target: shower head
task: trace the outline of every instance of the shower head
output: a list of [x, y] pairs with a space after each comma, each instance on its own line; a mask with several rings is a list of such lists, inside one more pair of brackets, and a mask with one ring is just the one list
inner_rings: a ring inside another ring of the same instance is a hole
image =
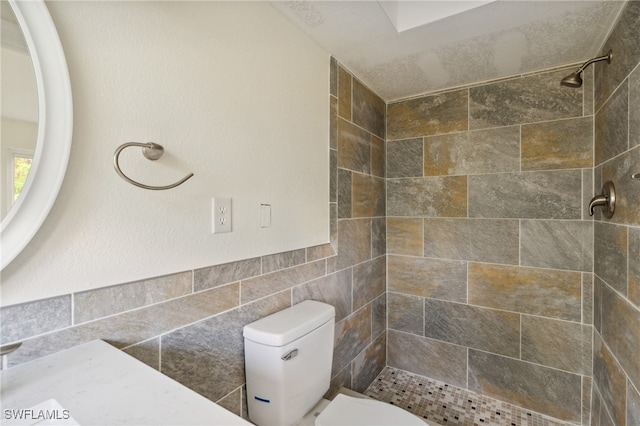
[[572, 87], [576, 88], [581, 87], [583, 81], [581, 77], [581, 72], [576, 71], [565, 77], [561, 80], [561, 85], [567, 86], [568, 87]]
[[606, 55], [592, 59], [586, 62], [576, 71], [565, 77], [561, 81], [561, 85], [569, 87], [577, 88], [582, 86], [583, 81], [582, 80], [581, 74], [587, 66], [592, 63], [606, 60], [609, 63], [611, 63], [612, 51], [610, 50], [607, 55]]

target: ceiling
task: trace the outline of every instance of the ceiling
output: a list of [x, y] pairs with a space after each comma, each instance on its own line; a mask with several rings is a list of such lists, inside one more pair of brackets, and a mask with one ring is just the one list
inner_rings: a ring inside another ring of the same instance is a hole
[[467, 1], [454, 0], [340, 1], [295, 0], [270, 2], [280, 11], [327, 50], [344, 66], [385, 100], [390, 101], [441, 90], [585, 61], [597, 55], [624, 4], [624, 1], [546, 0], [523, 0]]

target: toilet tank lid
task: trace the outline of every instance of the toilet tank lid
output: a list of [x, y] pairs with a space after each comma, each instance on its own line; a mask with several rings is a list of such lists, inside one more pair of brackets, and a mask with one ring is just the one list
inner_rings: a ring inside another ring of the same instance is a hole
[[276, 347], [283, 346], [301, 337], [324, 324], [335, 317], [335, 308], [325, 303], [311, 300], [307, 300], [283, 310], [246, 325], [243, 330], [243, 335], [246, 339], [258, 343]]

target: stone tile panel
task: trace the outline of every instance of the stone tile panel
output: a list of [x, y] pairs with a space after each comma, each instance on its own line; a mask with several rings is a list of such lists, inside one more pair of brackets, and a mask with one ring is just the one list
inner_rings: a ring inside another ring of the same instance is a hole
[[637, 42], [640, 35], [640, 4], [634, 0], [626, 3], [615, 26], [601, 50], [600, 55], [606, 54], [609, 50], [613, 50], [614, 55], [611, 64], [604, 62], [594, 64], [596, 88], [595, 92], [596, 100], [596, 110], [598, 109], [637, 65], [640, 61], [640, 47]]
[[340, 66], [338, 66], [338, 116], [350, 121], [352, 118], [352, 77], [350, 73]]
[[371, 174], [375, 176], [382, 177], [386, 177], [385, 164], [386, 166], [386, 149], [384, 140], [374, 135], [371, 135]]
[[581, 421], [581, 376], [574, 374], [509, 358], [469, 349], [469, 389], [479, 393], [552, 416], [561, 420], [578, 423]]
[[338, 201], [337, 206], [339, 219], [350, 218], [352, 217], [352, 172], [344, 169], [337, 169], [337, 197]]
[[502, 219], [441, 219], [426, 218], [424, 222], [424, 256], [429, 257], [453, 259], [506, 264], [519, 264], [519, 224], [518, 220]]
[[336, 254], [332, 244], [329, 243], [306, 248], [306, 252], [307, 260], [311, 262], [322, 259], [335, 256]]
[[337, 150], [338, 118], [338, 103], [337, 98], [331, 96], [330, 98], [329, 135], [329, 141], [330, 149]]
[[467, 264], [463, 261], [422, 258], [388, 255], [388, 281], [387, 285], [388, 291], [457, 302], [466, 302], [467, 290]]
[[123, 349], [124, 352], [143, 362], [156, 370], [160, 370], [160, 338], [156, 337]]
[[[601, 337], [598, 333], [594, 333], [594, 342], [593, 377], [602, 398], [603, 405], [601, 412], [603, 413], [608, 411], [612, 415], [615, 425], [625, 425], [626, 406], [626, 380], [624, 372], [616, 360], [614, 356], [603, 342]], [[601, 421], [603, 417], [601, 414]]]
[[245, 383], [244, 362], [244, 345], [242, 330], [245, 325], [290, 306], [290, 292], [286, 291], [231, 311], [180, 329], [163, 336], [161, 342], [161, 372], [213, 401], [217, 401]]
[[584, 168], [593, 167], [593, 117], [583, 117], [579, 118], [522, 125], [522, 171], [561, 169]]
[[326, 271], [326, 262], [323, 260], [309, 263], [248, 279], [241, 282], [241, 305], [292, 287], [315, 279], [325, 275]]
[[336, 270], [343, 269], [368, 260], [372, 258], [372, 221], [368, 219], [347, 219], [338, 221], [338, 252]]
[[583, 324], [593, 325], [594, 307], [594, 283], [593, 285], [594, 278], [592, 273], [582, 273], [582, 283], [583, 315], [582, 320]]
[[0, 308], [0, 342], [1, 344], [22, 340], [37, 335], [68, 327], [72, 324], [72, 299], [71, 295], [66, 295], [57, 297], [39, 300]]
[[507, 356], [520, 357], [520, 315], [514, 313], [431, 299], [424, 299], [424, 336], [430, 338]]
[[629, 141], [628, 92], [628, 83], [625, 81], [616, 91], [610, 99], [608, 99], [602, 108], [598, 110], [595, 116], [595, 164], [600, 164], [611, 159], [627, 150]]
[[357, 265], [353, 266], [353, 310], [357, 310], [381, 296], [386, 292], [386, 256], [380, 256], [370, 261]]
[[467, 349], [463, 347], [425, 338], [420, 336], [397, 331], [389, 330], [387, 335], [388, 343], [387, 364], [392, 367], [438, 380], [457, 386], [467, 388], [467, 383], [466, 373], [467, 369]]
[[353, 79], [353, 113], [352, 122], [365, 129], [371, 133], [381, 138], [385, 138], [386, 106], [385, 102], [357, 79]]
[[337, 150], [331, 148], [329, 154], [330, 164], [329, 168], [330, 173], [329, 190], [329, 202], [334, 203], [338, 201], [338, 180], [337, 157]]
[[418, 256], [422, 256], [424, 251], [423, 246], [423, 219], [418, 218], [387, 217], [387, 248], [389, 254], [398, 254]]
[[393, 103], [387, 104], [387, 140], [394, 140], [403, 139], [468, 130], [468, 91], [465, 89], [411, 99]]
[[386, 208], [385, 205], [385, 183], [384, 179], [368, 175], [352, 173], [352, 218], [371, 217], [384, 217]]
[[371, 250], [371, 257], [374, 258], [385, 255], [387, 251], [386, 246], [386, 217], [380, 217], [371, 219], [371, 240], [372, 245]]
[[535, 74], [527, 76], [469, 88], [469, 108], [470, 120], [469, 125], [470, 129], [478, 129], [514, 125], [582, 116], [583, 111], [582, 102], [582, 92], [573, 90], [568, 90], [558, 83], [567, 73], [566, 69], [545, 73]]
[[610, 222], [635, 226], [640, 226], [640, 180], [630, 179], [630, 176], [636, 173], [640, 173], [640, 145], [611, 160], [603, 164], [602, 171], [602, 180], [605, 182], [610, 180], [614, 182], [616, 193], [619, 194], [616, 198], [615, 215], [610, 219], [603, 219]]
[[262, 256], [262, 273], [264, 274], [299, 265], [305, 263], [306, 259], [306, 253], [305, 249], [297, 249], [299, 250], [288, 251], [266, 256]]
[[415, 216], [438, 217], [467, 217], [467, 176], [451, 176], [449, 177], [436, 177], [393, 179], [387, 179], [387, 216]]
[[640, 311], [634, 307], [623, 297], [605, 285], [602, 289], [602, 336], [607, 345], [636, 388], [640, 388]]
[[329, 80], [330, 84], [330, 88], [329, 92], [332, 97], [337, 97], [338, 73], [338, 63], [336, 59], [332, 56], [330, 59], [330, 78]]
[[362, 173], [369, 174], [371, 171], [371, 153], [370, 134], [364, 130], [343, 119], [338, 119], [338, 167]]
[[74, 294], [74, 324], [76, 324], [119, 313], [140, 307], [187, 295], [192, 292], [192, 274], [191, 271], [130, 283], [96, 289]]
[[365, 307], [355, 312], [348, 317], [336, 323], [334, 338], [334, 349], [332, 371], [332, 376], [334, 376], [346, 366], [348, 366], [355, 357], [371, 343], [371, 305], [366, 305]]
[[627, 294], [627, 267], [628, 227], [596, 221], [594, 224], [594, 270], [595, 274], [615, 289], [623, 294]]
[[372, 338], [377, 338], [381, 334], [386, 331], [387, 327], [387, 307], [386, 298], [387, 292], [377, 298], [371, 303], [372, 315]]
[[221, 399], [215, 402], [219, 405], [238, 416], [242, 416], [242, 387], [239, 387]]
[[633, 73], [629, 77], [629, 147], [632, 148], [640, 145], [640, 67], [637, 67]]
[[9, 365], [15, 365], [56, 352], [96, 339], [102, 339], [118, 348], [125, 348], [233, 308], [238, 306], [239, 298], [239, 286], [237, 282], [228, 285], [197, 293], [177, 299], [126, 312], [51, 333], [24, 341], [22, 347], [9, 358]]
[[545, 268], [575, 270], [588, 272], [593, 270], [593, 222], [579, 221], [531, 220], [522, 220], [521, 225], [521, 245], [520, 249], [521, 265]]
[[424, 176], [458, 175], [520, 171], [520, 128], [516, 126], [434, 136], [424, 138]]
[[335, 321], [337, 322], [347, 317], [352, 311], [352, 274], [350, 268], [340, 271], [292, 288], [292, 302], [294, 305], [309, 299], [326, 303], [335, 307], [336, 313]]
[[522, 352], [521, 359], [535, 363], [586, 376], [592, 376], [592, 326], [551, 319], [526, 315], [522, 315]]
[[577, 272], [520, 267], [475, 263], [470, 263], [468, 269], [468, 303], [475, 305], [578, 322], [581, 322], [581, 274]]
[[386, 176], [389, 178], [412, 177], [423, 177], [423, 161], [423, 138], [414, 138], [403, 140], [387, 142], [387, 169]]
[[386, 345], [387, 341], [385, 332], [376, 339], [352, 361], [352, 384], [351, 389], [361, 393], [365, 391], [383, 369], [386, 365]]
[[580, 219], [582, 208], [582, 174], [580, 170], [566, 170], [561, 171], [549, 171], [495, 174], [475, 175], [469, 176], [468, 186], [469, 196], [469, 217], [500, 218], [559, 219]]
[[636, 305], [636, 307], [640, 308], [640, 228], [628, 228], [628, 260], [629, 258], [628, 267], [628, 297], [630, 301]]
[[387, 296], [388, 316], [387, 320], [389, 329], [415, 334], [420, 336], [424, 336], [424, 312], [423, 297], [405, 295], [400, 293], [388, 292]]
[[261, 258], [253, 258], [194, 270], [194, 291], [200, 291], [216, 287], [262, 274], [261, 273]]
[[626, 403], [627, 409], [627, 413], [626, 417], [627, 425], [640, 425], [640, 393], [634, 388], [630, 382], [627, 382], [627, 399]]

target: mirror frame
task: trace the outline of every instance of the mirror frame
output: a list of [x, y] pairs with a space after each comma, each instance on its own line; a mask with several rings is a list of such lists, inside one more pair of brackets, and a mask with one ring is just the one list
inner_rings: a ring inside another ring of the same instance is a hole
[[56, 199], [65, 175], [71, 149], [73, 125], [72, 121], [73, 113], [71, 85], [64, 52], [53, 21], [43, 0], [27, 1], [8, 0], [15, 14], [27, 44], [34, 67], [38, 97], [38, 134], [36, 148], [31, 168], [24, 186], [16, 202], [2, 220], [0, 227], [0, 270], [5, 268], [26, 246], [44, 222]]

